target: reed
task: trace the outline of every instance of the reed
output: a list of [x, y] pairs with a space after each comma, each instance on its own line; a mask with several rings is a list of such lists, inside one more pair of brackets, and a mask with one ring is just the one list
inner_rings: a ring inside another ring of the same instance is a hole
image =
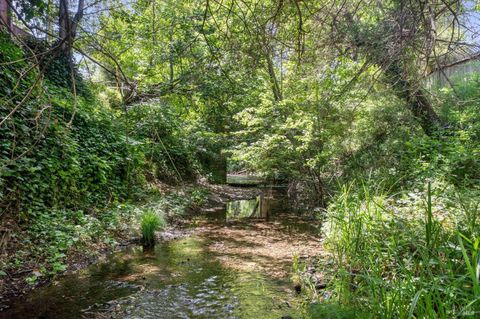
[[[336, 304], [370, 314], [374, 318], [480, 318], [480, 231], [478, 210], [467, 211], [449, 218], [455, 218], [453, 226], [446, 226], [436, 215], [440, 209], [435, 206], [430, 183], [424, 195], [424, 214], [419, 207], [412, 207], [407, 211], [398, 212], [399, 205], [394, 198], [389, 198], [380, 193], [372, 194], [364, 187], [352, 184], [344, 187], [341, 194], [330, 207], [327, 223], [326, 236], [327, 247], [335, 266], [323, 271], [331, 273], [331, 290], [334, 296], [330, 300]], [[459, 209], [471, 206], [455, 203]]]
[[153, 247], [155, 244], [155, 232], [165, 226], [165, 221], [156, 213], [152, 211], [147, 211], [142, 215], [141, 220], [141, 224], [142, 242], [145, 247]]

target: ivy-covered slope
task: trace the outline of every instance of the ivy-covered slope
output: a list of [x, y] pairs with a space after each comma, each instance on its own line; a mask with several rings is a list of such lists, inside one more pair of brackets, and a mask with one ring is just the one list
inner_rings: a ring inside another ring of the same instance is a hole
[[76, 73], [76, 94], [72, 93], [71, 83], [67, 80], [70, 74], [65, 64], [51, 58], [48, 47], [30, 39], [28, 46], [13, 40], [8, 34], [0, 33], [0, 291], [1, 296], [16, 281], [27, 286], [64, 270], [76, 250], [83, 250], [82, 255], [88, 257], [88, 252], [112, 243], [134, 214], [128, 203], [144, 198], [155, 181], [176, 182], [195, 179], [201, 171], [201, 164], [196, 161], [199, 149], [185, 131], [184, 124], [168, 105], [140, 105], [127, 109], [111, 106], [100, 99], [95, 87], [82, 82], [81, 77]]

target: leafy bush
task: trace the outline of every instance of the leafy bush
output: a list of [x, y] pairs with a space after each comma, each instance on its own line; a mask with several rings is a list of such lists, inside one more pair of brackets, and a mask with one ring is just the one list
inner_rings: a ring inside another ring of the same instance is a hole
[[128, 123], [128, 128], [132, 133], [131, 139], [145, 155], [148, 161], [147, 169], [151, 177], [173, 183], [177, 183], [187, 180], [193, 180], [197, 175], [197, 162], [193, 155], [196, 151], [196, 147], [190, 140], [185, 129], [184, 124], [179, 118], [180, 114], [175, 110], [175, 106], [166, 101], [155, 101], [139, 105], [132, 109], [125, 115]]

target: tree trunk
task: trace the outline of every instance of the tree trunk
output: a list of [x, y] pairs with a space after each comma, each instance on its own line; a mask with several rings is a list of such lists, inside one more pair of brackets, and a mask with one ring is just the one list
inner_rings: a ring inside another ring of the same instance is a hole
[[61, 43], [60, 47], [63, 54], [70, 59], [72, 58], [72, 49], [75, 38], [78, 25], [83, 17], [84, 11], [84, 0], [78, 0], [78, 6], [77, 11], [73, 19], [70, 18], [69, 13], [69, 0], [60, 0], [59, 13], [59, 36]]
[[283, 100], [282, 92], [281, 92], [279, 83], [276, 75], [274, 66], [270, 51], [266, 55], [268, 71], [270, 79], [275, 100], [276, 102]]
[[156, 46], [157, 45], [156, 22], [156, 0], [152, 0], [152, 10], [151, 29], [151, 38], [152, 45], [151, 52], [149, 62], [149, 67], [153, 67], [154, 58]]
[[407, 102], [412, 113], [418, 120], [421, 126], [427, 135], [431, 136], [435, 134], [443, 125], [441, 120], [433, 108], [430, 102], [426, 96], [423, 89], [418, 89], [410, 91], [407, 98]]
[[175, 55], [174, 57], [175, 52], [174, 41], [174, 25], [173, 20], [172, 22], [169, 33], [169, 80], [171, 84], [172, 85], [173, 85], [174, 77], [174, 62]]
[[59, 3], [59, 38], [62, 42], [60, 46], [61, 50], [64, 52], [67, 52], [70, 30], [70, 20], [69, 16], [68, 7], [69, 5], [68, 0], [60, 0]]
[[442, 121], [433, 108], [425, 93], [424, 89], [412, 82], [401, 68], [399, 62], [395, 63], [392, 63], [386, 71], [387, 80], [393, 87], [397, 95], [402, 99], [407, 102], [408, 107], [413, 115], [418, 121], [425, 133], [430, 136], [435, 135], [443, 125]]
[[47, 25], [47, 35], [46, 37], [48, 42], [51, 42], [53, 38], [53, 24], [51, 20], [52, 18], [52, 9], [53, 5], [52, 0], [48, 0], [47, 5], [47, 17], [46, 21]]
[[12, 28], [11, 21], [9, 0], [0, 0], [0, 24], [4, 26], [10, 31]]
[[262, 46], [263, 46], [262, 50], [267, 63], [267, 69], [272, 88], [272, 92], [274, 96], [275, 101], [279, 101], [283, 100], [283, 98], [279, 83], [276, 74], [272, 56], [273, 56], [273, 50], [266, 36], [267, 35], [263, 35], [262, 40]]

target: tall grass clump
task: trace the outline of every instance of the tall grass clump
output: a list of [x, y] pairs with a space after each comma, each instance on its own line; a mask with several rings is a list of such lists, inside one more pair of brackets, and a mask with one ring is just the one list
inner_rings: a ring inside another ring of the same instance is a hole
[[156, 213], [152, 211], [146, 211], [141, 217], [141, 224], [142, 242], [145, 247], [153, 247], [155, 244], [155, 231], [159, 230], [165, 226], [165, 222], [163, 218], [162, 218]]
[[[424, 192], [411, 192], [404, 196], [388, 197], [380, 193], [373, 194], [365, 187], [351, 184], [342, 188], [341, 195], [331, 204], [327, 221], [326, 244], [333, 266], [323, 270], [330, 275], [331, 300], [345, 307], [357, 309], [363, 313], [368, 313], [373, 318], [480, 318], [480, 234], [478, 206], [468, 204], [459, 197], [450, 206], [444, 205], [442, 199], [434, 196], [430, 184]], [[470, 203], [476, 198], [470, 197]]]

